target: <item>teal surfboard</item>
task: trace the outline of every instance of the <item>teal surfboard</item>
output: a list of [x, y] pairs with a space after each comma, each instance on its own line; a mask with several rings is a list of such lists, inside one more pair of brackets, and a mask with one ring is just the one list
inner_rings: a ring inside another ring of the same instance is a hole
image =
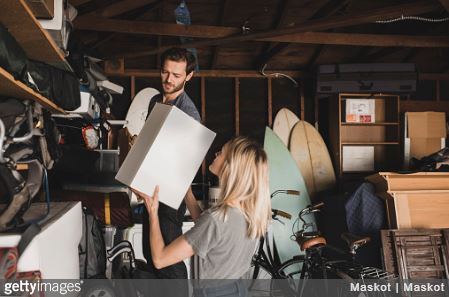
[[[300, 250], [298, 243], [291, 239], [292, 234], [292, 226], [300, 211], [310, 204], [309, 196], [302, 176], [295, 161], [286, 146], [276, 134], [268, 127], [266, 127], [264, 143], [264, 148], [268, 156], [269, 170], [270, 188], [271, 194], [277, 190], [295, 190], [300, 191], [300, 196], [283, 194], [279, 194], [272, 198], [272, 208], [284, 211], [292, 215], [292, 220], [280, 218], [285, 224], [273, 220], [272, 227], [274, 240], [281, 262], [291, 259], [293, 256], [305, 253]], [[312, 214], [305, 217], [306, 222], [314, 221], [314, 216]], [[299, 226], [297, 221], [296, 226]]]

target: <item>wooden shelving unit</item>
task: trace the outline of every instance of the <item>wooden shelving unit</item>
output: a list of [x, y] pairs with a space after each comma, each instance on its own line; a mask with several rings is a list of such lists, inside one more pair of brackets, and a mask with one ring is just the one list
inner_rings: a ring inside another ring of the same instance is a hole
[[29, 59], [37, 60], [40, 61], [57, 66], [61, 66], [67, 64], [63, 54], [46, 30], [42, 28], [24, 0], [0, 0], [0, 21], [15, 38], [25, 51]]
[[[0, 0], [0, 21], [8, 30], [22, 47], [26, 53], [28, 58], [44, 62], [63, 69], [70, 69], [66, 61], [62, 52], [55, 43], [47, 32], [41, 27], [24, 0]], [[64, 110], [48, 99], [39, 94], [21, 82], [15, 80], [13, 76], [4, 69], [0, 67], [0, 96], [9, 96], [21, 99], [33, 100], [37, 102], [54, 113], [64, 113]]]
[[[329, 126], [329, 136], [331, 152], [337, 173], [341, 179], [351, 179], [355, 176], [362, 177], [373, 172], [389, 170], [397, 170], [401, 160], [400, 155], [401, 148], [400, 135], [399, 96], [394, 95], [376, 94], [342, 94], [330, 99]], [[347, 99], [359, 99], [374, 100], [375, 116], [374, 122], [364, 123], [345, 122], [346, 118], [346, 107]], [[345, 147], [358, 147], [369, 147], [370, 151], [374, 151], [374, 168], [366, 171], [360, 170], [348, 170], [343, 168], [344, 158], [358, 158], [352, 155], [344, 155], [343, 151]]]
[[54, 113], [64, 113], [64, 110], [58, 106], [53, 102], [39, 94], [21, 82], [15, 80], [13, 76], [2, 68], [0, 66], [0, 95], [5, 96], [10, 96], [16, 98], [27, 100], [33, 100], [39, 103], [43, 106], [49, 110]]

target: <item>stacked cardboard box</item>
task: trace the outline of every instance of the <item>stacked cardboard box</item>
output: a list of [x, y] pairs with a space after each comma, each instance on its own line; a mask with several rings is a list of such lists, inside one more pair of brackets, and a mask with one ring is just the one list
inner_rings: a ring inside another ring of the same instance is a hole
[[407, 112], [405, 115], [404, 162], [404, 168], [408, 168], [410, 160], [413, 157], [418, 159], [436, 152], [445, 147], [445, 139], [447, 134], [446, 127], [446, 118], [444, 112]]

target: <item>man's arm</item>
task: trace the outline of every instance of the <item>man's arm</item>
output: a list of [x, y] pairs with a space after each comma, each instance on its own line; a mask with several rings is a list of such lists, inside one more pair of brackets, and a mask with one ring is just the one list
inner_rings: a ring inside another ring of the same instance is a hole
[[201, 215], [202, 211], [202, 210], [198, 204], [198, 203], [192, 191], [191, 187], [189, 187], [189, 188], [184, 199], [186, 203], [186, 205], [190, 213], [193, 220], [195, 221]]

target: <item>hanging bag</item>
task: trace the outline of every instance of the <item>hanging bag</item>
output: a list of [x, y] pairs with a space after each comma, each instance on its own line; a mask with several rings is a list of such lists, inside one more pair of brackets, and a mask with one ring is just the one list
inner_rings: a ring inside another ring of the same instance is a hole
[[0, 66], [13, 75], [16, 80], [22, 80], [26, 69], [27, 61], [27, 57], [25, 52], [15, 39], [9, 32], [6, 27], [0, 24]]

